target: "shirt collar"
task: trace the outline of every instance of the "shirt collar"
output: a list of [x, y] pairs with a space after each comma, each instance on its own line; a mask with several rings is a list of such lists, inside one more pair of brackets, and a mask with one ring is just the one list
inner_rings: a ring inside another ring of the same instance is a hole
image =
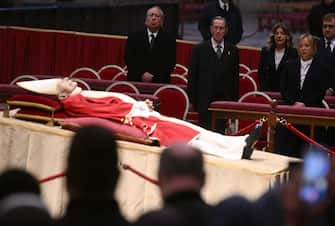
[[305, 61], [304, 62], [301, 58], [300, 61], [302, 66], [304, 67], [311, 64], [313, 59], [312, 57], [312, 59]]
[[229, 8], [229, 3], [224, 3], [223, 1], [219, 0], [219, 4], [221, 9], [224, 9], [224, 5], [226, 5], [226, 9], [228, 12]]
[[213, 38], [211, 38], [211, 44], [214, 50], [216, 51], [217, 47], [217, 45], [221, 45], [223, 51], [224, 47], [224, 41], [223, 39], [221, 43], [219, 43], [215, 42]]
[[153, 34], [156, 39], [158, 32], [159, 31], [153, 32], [152, 32], [147, 28], [148, 37], [150, 38], [151, 34]]

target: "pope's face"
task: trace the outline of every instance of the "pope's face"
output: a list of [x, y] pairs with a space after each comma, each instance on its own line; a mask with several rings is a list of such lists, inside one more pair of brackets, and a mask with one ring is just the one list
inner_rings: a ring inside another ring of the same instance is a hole
[[58, 84], [57, 85], [59, 96], [63, 98], [68, 97], [74, 90], [77, 86], [77, 83], [67, 78], [63, 78], [65, 79], [60, 80]]

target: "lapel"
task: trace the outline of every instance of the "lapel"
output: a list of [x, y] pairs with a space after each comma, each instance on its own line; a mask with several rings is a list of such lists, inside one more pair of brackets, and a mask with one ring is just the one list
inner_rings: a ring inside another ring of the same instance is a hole
[[306, 74], [305, 79], [302, 86], [301, 90], [303, 90], [305, 86], [306, 82], [307, 84], [313, 74], [313, 70], [314, 66], [313, 68], [314, 62], [316, 60], [312, 60], [311, 64]]
[[270, 65], [271, 71], [275, 71], [274, 72], [276, 71], [275, 62], [275, 48], [273, 47], [271, 47], [269, 51], [269, 55]]
[[297, 68], [296, 66], [295, 71], [293, 76], [295, 76], [296, 80], [295, 78], [296, 82], [296, 86], [299, 88], [296, 90], [302, 90], [300, 89], [301, 75], [301, 69], [300, 71], [301, 66], [300, 57], [297, 61]]
[[146, 28], [145, 27], [143, 38], [143, 43], [145, 47], [149, 50], [150, 50], [150, 46], [148, 32]]
[[277, 70], [280, 70], [283, 66], [284, 63], [288, 57], [288, 48], [285, 48], [285, 51], [283, 56], [278, 66]]

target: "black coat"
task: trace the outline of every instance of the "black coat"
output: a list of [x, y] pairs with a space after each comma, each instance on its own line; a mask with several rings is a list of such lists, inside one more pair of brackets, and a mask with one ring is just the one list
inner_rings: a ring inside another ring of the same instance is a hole
[[324, 39], [322, 37], [317, 43], [317, 49], [316, 56], [323, 62], [332, 70], [329, 74], [327, 83], [328, 87], [326, 88], [332, 88], [335, 92], [335, 47], [331, 53], [328, 52], [326, 48], [326, 44]]
[[216, 16], [220, 16], [225, 18], [228, 25], [228, 32], [225, 38], [231, 43], [236, 44], [241, 41], [243, 31], [242, 20], [241, 14], [239, 9], [231, 0], [229, 3], [229, 8], [228, 13], [220, 8], [219, 2], [216, 0], [215, 1], [209, 2], [204, 8], [201, 13], [201, 16], [198, 24], [198, 28], [204, 40], [208, 40], [211, 36], [210, 31], [210, 26], [212, 18]]
[[285, 64], [283, 71], [281, 75], [281, 94], [285, 105], [286, 104], [291, 105], [297, 102], [304, 102], [305, 106], [320, 107], [322, 106], [322, 101], [325, 93], [326, 87], [327, 76], [330, 72], [327, 66], [315, 57], [312, 62], [308, 71], [305, 78], [302, 89], [300, 89], [300, 68], [301, 66], [300, 59], [289, 61]]
[[329, 13], [335, 13], [335, 2], [327, 6], [323, 3], [318, 4], [313, 6], [309, 12], [307, 19], [309, 30], [310, 33], [314, 36], [316, 36], [320, 38], [323, 37], [322, 26], [322, 20], [323, 16]]
[[275, 47], [271, 48], [265, 47], [261, 49], [261, 53], [260, 60], [258, 68], [258, 74], [260, 85], [261, 92], [262, 91], [272, 91], [279, 92], [280, 90], [280, 75], [283, 69], [283, 67], [286, 61], [292, 59], [297, 59], [298, 57], [297, 50], [294, 48], [290, 47], [286, 48], [283, 57], [280, 62], [277, 69], [276, 70], [275, 63]]
[[119, 208], [116, 202], [117, 201], [104, 199], [96, 200], [78, 199], [70, 201], [70, 202], [63, 217], [59, 219], [56, 225], [59, 226], [97, 226], [95, 225], [104, 226], [128, 226], [130, 225], [120, 213]]
[[210, 103], [215, 100], [238, 100], [239, 94], [239, 58], [238, 49], [233, 45], [226, 42], [224, 44], [224, 48], [222, 56], [220, 60], [218, 58], [212, 47], [210, 39], [209, 40], [199, 44], [193, 48], [189, 66], [189, 72], [188, 91], [191, 103], [192, 103], [198, 112], [206, 112]]
[[176, 63], [176, 40], [163, 30], [159, 31], [155, 39], [155, 43], [153, 49], [150, 48], [149, 40], [148, 36], [147, 29], [145, 29], [129, 35], [127, 41], [125, 49], [125, 62], [128, 68], [127, 80], [132, 81], [142, 81], [141, 77], [144, 72], [148, 72], [154, 75], [153, 82], [158, 83], [170, 83], [170, 74], [174, 67]]

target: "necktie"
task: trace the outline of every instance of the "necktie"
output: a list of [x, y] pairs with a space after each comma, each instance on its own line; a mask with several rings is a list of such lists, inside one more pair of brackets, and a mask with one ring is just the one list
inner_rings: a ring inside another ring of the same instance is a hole
[[154, 34], [151, 34], [150, 37], [151, 37], [150, 42], [150, 48], [152, 49], [154, 45], [155, 39], [155, 38]]
[[221, 59], [222, 53], [222, 46], [221, 45], [217, 45], [216, 56], [217, 54], [218, 59]]
[[226, 13], [228, 10], [227, 4], [223, 4], [223, 9]]
[[326, 48], [328, 53], [331, 54], [332, 53], [331, 46], [331, 42], [329, 41], [327, 41]]

